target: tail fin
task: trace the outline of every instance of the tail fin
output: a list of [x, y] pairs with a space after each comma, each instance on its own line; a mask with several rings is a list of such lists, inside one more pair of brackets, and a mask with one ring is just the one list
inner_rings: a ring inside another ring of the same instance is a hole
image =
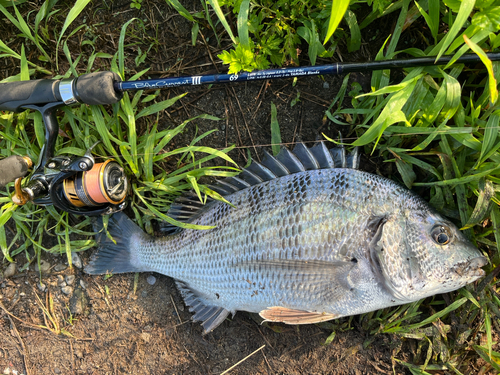
[[108, 238], [103, 227], [102, 217], [94, 223], [94, 231], [98, 232], [96, 236], [96, 241], [98, 244], [97, 252], [93, 255], [90, 262], [85, 268], [85, 272], [89, 274], [101, 274], [114, 273], [137, 272], [147, 271], [141, 264], [137, 252], [139, 243], [147, 239], [148, 235], [145, 233], [122, 212], [119, 212], [110, 217], [108, 224], [108, 231], [115, 242]]

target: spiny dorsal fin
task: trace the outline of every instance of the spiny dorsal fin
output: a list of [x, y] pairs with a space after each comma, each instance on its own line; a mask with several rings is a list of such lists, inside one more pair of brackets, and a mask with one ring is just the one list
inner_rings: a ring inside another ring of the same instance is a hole
[[[335, 147], [329, 150], [324, 142], [320, 142], [310, 148], [299, 142], [292, 152], [284, 146], [275, 158], [264, 150], [264, 157], [261, 163], [254, 161], [237, 176], [220, 180], [215, 184], [208, 187], [223, 196], [229, 195], [257, 184], [290, 174], [303, 172], [309, 170], [332, 168], [348, 168], [357, 169], [359, 165], [359, 157], [357, 147], [348, 155], [344, 147]], [[188, 223], [206, 207], [199, 200], [197, 196], [191, 193], [187, 196], [178, 198], [171, 207], [167, 214], [176, 220]], [[161, 230], [166, 235], [175, 233], [181, 229], [167, 223]]]
[[306, 147], [304, 143], [299, 143], [294, 149], [293, 153], [295, 154], [306, 170], [311, 170], [320, 169], [318, 162], [307, 146]]
[[335, 168], [336, 166], [334, 162], [333, 158], [331, 154], [328, 150], [324, 142], [320, 142], [313, 146], [310, 150], [311, 152], [316, 159], [319, 165], [320, 169]]
[[280, 177], [291, 174], [290, 173], [290, 172], [286, 166], [273, 156], [266, 151], [264, 149], [264, 157], [262, 161], [262, 164], [266, 166], [267, 168], [273, 172], [276, 177]]
[[210, 187], [220, 194], [224, 196], [260, 183], [290, 174], [302, 172], [307, 170], [333, 168], [345, 168], [358, 169], [359, 165], [359, 159], [358, 150], [356, 147], [351, 154], [347, 154], [344, 147], [335, 147], [329, 150], [326, 146], [324, 142], [319, 142], [315, 146], [308, 148], [302, 143], [297, 144], [293, 151], [283, 147], [276, 157], [264, 151], [264, 157], [261, 163], [254, 161], [236, 177], [225, 179]]
[[[199, 214], [204, 207], [206, 207], [199, 199], [197, 195], [193, 194], [182, 196], [176, 199], [174, 203], [170, 207], [167, 213], [167, 215], [176, 220], [182, 222], [190, 222], [195, 215]], [[177, 233], [183, 229], [179, 227], [165, 222], [160, 224], [160, 228], [159, 229], [162, 235], [171, 235]], [[213, 201], [212, 199], [208, 197], [207, 202]]]
[[297, 156], [293, 153], [287, 148], [283, 147], [279, 153], [276, 158], [288, 169], [290, 173], [297, 173], [305, 171], [306, 169], [304, 165]]
[[255, 161], [252, 161], [251, 165], [245, 169], [253, 173], [259, 177], [263, 181], [268, 181], [273, 179], [277, 177], [272, 171], [263, 165]]

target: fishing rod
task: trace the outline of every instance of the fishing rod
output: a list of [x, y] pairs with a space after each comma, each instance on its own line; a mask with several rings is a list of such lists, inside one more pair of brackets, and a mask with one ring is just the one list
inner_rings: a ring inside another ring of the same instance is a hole
[[[272, 69], [250, 72], [244, 72], [236, 74], [223, 74], [192, 76], [175, 77], [134, 81], [115, 82], [113, 87], [117, 92], [142, 90], [147, 89], [164, 89], [174, 87], [193, 85], [216, 84], [285, 78], [302, 77], [322, 75], [336, 75], [345, 74], [353, 72], [366, 72], [378, 70], [395, 69], [425, 66], [433, 66], [446, 65], [452, 60], [452, 56], [444, 56], [437, 60], [433, 57], [425, 57], [406, 59], [378, 61], [359, 63], [337, 63], [325, 65], [287, 68]], [[454, 64], [464, 64], [480, 62], [480, 58], [474, 54], [467, 54], [458, 58]], [[487, 53], [488, 58], [492, 61], [496, 61], [500, 60], [500, 53]]]
[[[275, 79], [324, 75], [335, 75], [358, 72], [426, 66], [446, 65], [452, 60], [452, 56], [444, 56], [436, 60], [434, 57], [426, 57], [367, 62], [363, 63], [337, 63], [326, 65], [272, 69], [236, 74], [224, 74], [189, 76], [133, 81], [122, 81], [118, 74], [108, 71], [85, 74], [79, 77], [59, 80], [43, 79], [29, 81], [0, 83], [0, 111], [19, 112], [26, 109], [32, 109], [41, 113], [45, 127], [45, 140], [37, 164], [25, 185], [21, 187], [21, 179], [27, 174], [32, 162], [28, 157], [14, 156], [0, 160], [0, 188], [15, 180], [15, 193], [12, 198], [14, 203], [21, 205], [29, 201], [42, 205], [53, 205], [66, 212], [91, 216], [107, 214], [122, 210], [126, 206], [124, 201], [128, 191], [128, 182], [124, 170], [116, 161], [109, 159], [102, 163], [96, 163], [91, 152], [93, 146], [81, 157], [55, 156], [55, 145], [59, 129], [56, 112], [59, 107], [66, 105], [84, 104], [93, 105], [110, 105], [120, 101], [125, 91], [135, 91], [149, 89], [165, 89], [173, 87]], [[464, 64], [481, 62], [476, 54], [466, 54], [455, 60], [454, 64]], [[500, 53], [487, 53], [488, 58], [494, 62], [500, 60]]]

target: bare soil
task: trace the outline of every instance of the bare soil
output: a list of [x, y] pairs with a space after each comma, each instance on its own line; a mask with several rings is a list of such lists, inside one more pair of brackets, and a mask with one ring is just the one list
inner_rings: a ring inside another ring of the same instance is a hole
[[[115, 275], [108, 279], [86, 275], [79, 267], [56, 271], [56, 266], [67, 264], [65, 256], [56, 256], [44, 253], [42, 257], [52, 268], [41, 276], [46, 290], [40, 287], [39, 273], [34, 271], [34, 265], [10, 278], [0, 280], [0, 374], [219, 374], [237, 364], [230, 374], [406, 374], [410, 371], [393, 359], [411, 362], [416, 358], [416, 341], [385, 334], [374, 335], [363, 328], [362, 317], [345, 318], [328, 325], [289, 326], [276, 324], [263, 326], [255, 315], [242, 312], [227, 320], [212, 333], [203, 336], [200, 324], [191, 322], [191, 314], [185, 306], [171, 279], [159, 274], [140, 274], [135, 290], [133, 274]], [[321, 138], [321, 133], [336, 138], [340, 130], [346, 137], [351, 129], [340, 129], [325, 118], [325, 112], [338, 91], [343, 77], [299, 78], [295, 86], [290, 79], [208, 87], [178, 88], [162, 92], [163, 98], [189, 93], [160, 117], [160, 128], [172, 127], [193, 116], [205, 113], [220, 117], [221, 121], [194, 121], [175, 142], [174, 146], [185, 146], [196, 135], [217, 128], [203, 143], [219, 149], [234, 144], [238, 147], [230, 155], [243, 166], [247, 160], [247, 150], [257, 160], [271, 140], [270, 124], [271, 102], [276, 105], [283, 143], [290, 145], [298, 141], [311, 142]], [[80, 53], [88, 57], [92, 47], [81, 43], [92, 38], [96, 50], [112, 54], [116, 52], [120, 26], [133, 16], [139, 19], [132, 23], [127, 37], [128, 75], [149, 67], [151, 77], [214, 73], [225, 69], [215, 58], [222, 50], [216, 43], [213, 32], [203, 28], [195, 46], [191, 46], [191, 24], [163, 2], [144, 0], [141, 10], [129, 9], [129, 2], [96, 2], [88, 6], [76, 22], [88, 26], [67, 41], [74, 60]], [[345, 61], [371, 60], [397, 19], [386, 16], [373, 32], [375, 39], [363, 44], [361, 51], [353, 55], [344, 54], [342, 44], [336, 57]], [[40, 326], [53, 327], [43, 309], [52, 310], [51, 315], [68, 335], [58, 334]], [[0, 79], [18, 73], [19, 68], [14, 61], [0, 67]], [[370, 75], [351, 74], [351, 81], [359, 82], [365, 90], [369, 90]], [[69, 275], [75, 276], [68, 296], [62, 292], [60, 279]], [[134, 61], [140, 47], [143, 52], [153, 45], [144, 63], [136, 68]], [[381, 164], [363, 157], [363, 168], [372, 171], [380, 170]], [[109, 60], [97, 59], [93, 70], [108, 68]], [[202, 8], [198, 1], [183, 5], [198, 12]], [[4, 23], [0, 32], [16, 33], [14, 28]], [[24, 15], [38, 5], [28, 4], [20, 8]], [[27, 262], [23, 254], [15, 258], [19, 267]], [[47, 233], [47, 247], [56, 242], [53, 234]], [[84, 265], [91, 254], [91, 250], [81, 255]], [[325, 344], [332, 331], [336, 327], [335, 339]], [[86, 68], [85, 57], [79, 67], [82, 74]], [[290, 105], [299, 92], [301, 98], [296, 105]], [[479, 364], [471, 363], [469, 374], [474, 372]], [[152, 286], [147, 280], [152, 275], [157, 279]], [[60, 73], [68, 68], [61, 59]], [[0, 267], [3, 272], [9, 264], [5, 261]], [[229, 41], [223, 39], [223, 46], [229, 46]], [[15, 37], [10, 46], [17, 47]], [[148, 127], [144, 121], [141, 132]]]

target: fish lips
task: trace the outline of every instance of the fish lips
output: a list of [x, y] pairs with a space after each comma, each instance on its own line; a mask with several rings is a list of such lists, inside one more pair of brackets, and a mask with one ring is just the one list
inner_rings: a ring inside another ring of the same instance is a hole
[[481, 267], [485, 266], [488, 262], [486, 258], [481, 256], [469, 260], [469, 261], [459, 263], [454, 266], [451, 270], [457, 274], [462, 277], [472, 277], [476, 278], [476, 279], [485, 275], [485, 271]]

